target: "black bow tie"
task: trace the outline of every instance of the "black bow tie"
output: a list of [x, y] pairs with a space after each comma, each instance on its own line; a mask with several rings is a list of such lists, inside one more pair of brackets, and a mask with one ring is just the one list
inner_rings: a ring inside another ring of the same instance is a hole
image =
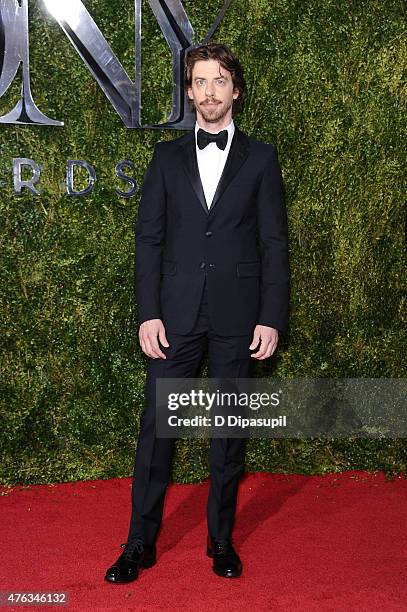
[[223, 130], [216, 134], [211, 133], [207, 132], [200, 128], [197, 133], [197, 143], [199, 150], [204, 148], [211, 142], [216, 142], [218, 148], [225, 150], [228, 140], [228, 130]]

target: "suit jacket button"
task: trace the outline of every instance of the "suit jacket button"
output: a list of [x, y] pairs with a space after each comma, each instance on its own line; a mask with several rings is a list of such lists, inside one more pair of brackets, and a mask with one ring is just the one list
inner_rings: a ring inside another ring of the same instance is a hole
[[205, 262], [201, 262], [200, 264], [200, 268], [203, 269], [206, 267], [206, 263]]
[[208, 237], [212, 236], [212, 232], [211, 231], [207, 231], [206, 233], [205, 231], [205, 236]]

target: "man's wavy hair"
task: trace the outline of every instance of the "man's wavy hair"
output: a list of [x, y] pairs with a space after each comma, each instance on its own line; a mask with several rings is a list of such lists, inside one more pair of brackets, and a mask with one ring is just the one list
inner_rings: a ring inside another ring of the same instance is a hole
[[[192, 74], [194, 65], [198, 61], [204, 61], [212, 59], [219, 62], [222, 67], [231, 73], [234, 88], [239, 89], [239, 95], [237, 99], [233, 101], [232, 112], [232, 116], [234, 116], [243, 109], [244, 100], [246, 92], [246, 86], [243, 69], [238, 59], [225, 45], [216, 43], [208, 43], [194, 48], [189, 51], [185, 58], [184, 83], [185, 90], [192, 86]], [[191, 108], [195, 109], [194, 101], [188, 98]]]

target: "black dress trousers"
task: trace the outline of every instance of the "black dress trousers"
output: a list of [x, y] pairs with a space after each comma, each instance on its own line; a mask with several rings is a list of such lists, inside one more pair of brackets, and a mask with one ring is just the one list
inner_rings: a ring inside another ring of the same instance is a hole
[[[208, 309], [207, 284], [205, 279], [199, 312], [193, 330], [187, 335], [166, 333], [169, 347], [161, 347], [167, 359], [154, 359], [149, 357], [145, 390], [146, 402], [141, 418], [132, 485], [132, 510], [128, 540], [140, 539], [146, 544], [154, 544], [161, 525], [165, 493], [170, 478], [175, 439], [156, 438], [155, 418], [156, 406], [156, 378], [196, 378], [206, 349], [209, 362], [209, 377], [251, 378], [253, 370], [253, 360], [249, 347], [254, 329], [248, 335], [234, 336], [221, 336], [216, 334], [211, 326]], [[235, 514], [239, 479], [243, 472], [246, 440], [241, 438], [211, 438], [209, 457], [211, 479], [207, 507], [208, 532], [214, 539], [225, 539], [231, 537]]]

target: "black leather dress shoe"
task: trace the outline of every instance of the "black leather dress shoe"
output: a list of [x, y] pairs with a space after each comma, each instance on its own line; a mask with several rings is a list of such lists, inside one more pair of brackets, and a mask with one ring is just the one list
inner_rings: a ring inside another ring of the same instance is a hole
[[230, 578], [239, 577], [242, 572], [242, 564], [240, 559], [234, 549], [230, 540], [218, 540], [211, 538], [208, 534], [207, 543], [207, 555], [213, 559], [213, 570], [218, 576]]
[[155, 545], [145, 545], [138, 541], [122, 544], [124, 551], [113, 565], [106, 571], [105, 580], [118, 584], [128, 583], [137, 579], [140, 569], [145, 569], [153, 567], [156, 562], [156, 549]]

